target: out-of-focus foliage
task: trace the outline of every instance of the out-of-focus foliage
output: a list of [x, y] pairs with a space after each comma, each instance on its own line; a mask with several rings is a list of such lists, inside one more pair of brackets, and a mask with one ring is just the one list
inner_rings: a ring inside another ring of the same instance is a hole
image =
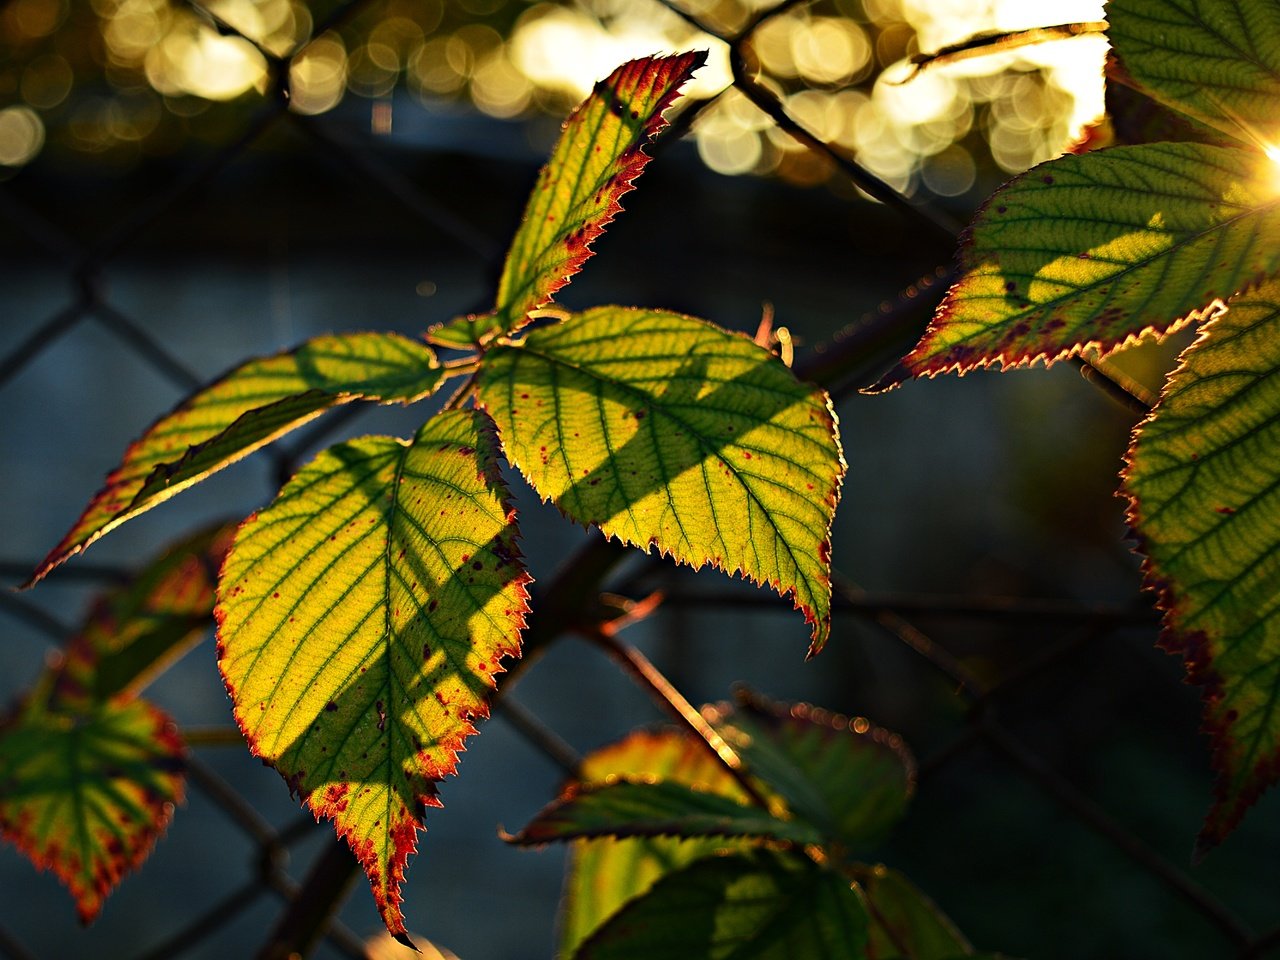
[[[0, 177], [48, 151], [124, 165], [180, 148], [190, 137], [215, 138], [272, 94], [271, 71], [287, 71], [290, 109], [307, 115], [367, 109], [374, 130], [390, 131], [396, 110], [457, 101], [504, 120], [541, 113], [561, 115], [621, 60], [662, 51], [710, 47], [712, 60], [689, 90], [692, 98], [716, 97], [731, 82], [728, 49], [656, 0], [370, 0], [349, 12], [344, 3], [277, 0], [12, 0], [0, 13]], [[926, 71], [905, 84], [908, 57], [988, 29], [1008, 29], [1100, 17], [1099, 0], [936, 2], [921, 0], [813, 0], [769, 19], [743, 48], [748, 67], [812, 132], [846, 150], [895, 187], [953, 197], [970, 191], [984, 167], [1014, 172], [1060, 153], [1101, 109], [1102, 39], [1086, 36]], [[776, 174], [794, 183], [827, 182], [830, 163], [792, 140], [737, 91], [729, 90], [699, 116], [694, 131], [703, 162], [723, 174]], [[773, 0], [683, 0], [682, 8], [721, 37], [736, 33]]]

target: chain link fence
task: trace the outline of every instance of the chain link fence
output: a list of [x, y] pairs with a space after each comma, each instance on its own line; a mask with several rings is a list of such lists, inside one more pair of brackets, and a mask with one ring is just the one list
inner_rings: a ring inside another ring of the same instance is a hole
[[[910, 652], [909, 680], [928, 686], [941, 678], [952, 724], [920, 762], [920, 803], [947, 788], [947, 772], [968, 763], [985, 771], [994, 757], [1015, 778], [1042, 794], [1061, 815], [1096, 836], [1146, 879], [1144, 897], [1159, 895], [1179, 903], [1218, 945], [1217, 956], [1258, 959], [1280, 949], [1280, 925], [1256, 930], [1188, 870], [1149, 844], [1124, 811], [1109, 811], [1058, 769], [1034, 735], [1005, 720], [1008, 700], [1031, 697], [1044, 676], [1109, 663], [1100, 651], [1151, 645], [1156, 632], [1156, 615], [1144, 606], [1112, 606], [988, 597], [965, 598], [871, 593], [838, 576], [835, 610], [839, 629], [872, 645], [888, 642]], [[271, 67], [262, 106], [224, 144], [155, 189], [147, 201], [114, 220], [94, 239], [71, 236], [21, 193], [22, 180], [0, 186], [0, 214], [28, 245], [57, 260], [69, 283], [66, 301], [8, 347], [0, 362], [0, 389], [19, 376], [59, 342], [96, 328], [181, 393], [190, 392], [207, 378], [179, 357], [165, 340], [115, 302], [105, 283], [117, 258], [147, 236], [157, 220], [176, 214], [279, 126], [288, 125], [331, 161], [344, 167], [369, 191], [378, 192], [419, 228], [449, 237], [482, 268], [490, 268], [500, 253], [491, 240], [377, 155], [370, 145], [337, 136], [321, 119], [289, 111], [289, 65], [294, 56], [259, 48]], [[335, 918], [350, 877], [331, 863], [344, 852], [332, 844], [301, 881], [290, 875], [287, 854], [317, 830], [308, 814], [279, 830], [201, 757], [201, 745], [218, 742], [219, 733], [186, 730], [194, 748], [188, 765], [189, 784], [251, 842], [255, 851], [242, 882], [210, 903], [198, 904], [171, 934], [128, 955], [149, 958], [177, 957], [197, 951], [223, 927], [267, 901], [281, 911], [262, 956], [285, 947], [304, 949], [318, 936], [336, 956], [366, 957], [363, 940]], [[736, 89], [776, 124], [934, 245], [953, 246], [959, 225], [930, 205], [913, 202], [802, 124], [753, 71], [750, 38], [771, 19], [805, 2], [788, 0], [758, 11], [733, 36], [722, 36], [675, 0], [660, 2], [727, 47]], [[704, 581], [646, 562], [609, 586], [632, 597], [660, 586], [665, 592], [663, 631], [676, 639], [664, 649], [677, 650], [692, 629], [689, 617], [714, 616], [723, 608], [754, 616], [756, 607], [778, 609], [776, 600], [744, 591], [708, 589]], [[947, 271], [941, 267], [900, 298], [850, 328], [839, 343], [799, 361], [802, 372], [829, 371], [843, 362], [856, 371], [858, 352], [886, 338], [908, 339], [946, 287]], [[1014, 668], [995, 677], [974, 673], [961, 649], [975, 629], [1017, 628], [1039, 642]], [[498, 714], [560, 770], [573, 771], [578, 756], [530, 710], [504, 696]], [[267, 452], [274, 481], [290, 475], [301, 455], [362, 412], [354, 406], [332, 415], [304, 436]], [[0, 611], [58, 645], [69, 635], [69, 626], [25, 595], [0, 592]], [[129, 570], [91, 560], [75, 562], [58, 573], [61, 582], [89, 588], [124, 580]], [[313, 28], [316, 38], [339, 27], [369, 6], [368, 0], [351, 0]], [[0, 953], [15, 960], [36, 957], [0, 920]], [[687, 132], [709, 100], [689, 104], [675, 121], [664, 144]], [[37, 559], [10, 557], [0, 567], [11, 582], [27, 575]], [[596, 543], [569, 562], [558, 583], [571, 582], [573, 569], [595, 562]], [[238, 32], [194, 0], [183, 1], [226, 36]], [[834, 390], [837, 401], [852, 393], [858, 377], [844, 377]], [[1177, 684], [1173, 668], [1161, 672], [1156, 683]], [[1187, 749], [1188, 762], [1204, 764], [1203, 750]], [[537, 625], [545, 634], [556, 626], [553, 616]], [[547, 604], [555, 584], [537, 600]], [[1000, 916], [987, 925], [998, 931]]]

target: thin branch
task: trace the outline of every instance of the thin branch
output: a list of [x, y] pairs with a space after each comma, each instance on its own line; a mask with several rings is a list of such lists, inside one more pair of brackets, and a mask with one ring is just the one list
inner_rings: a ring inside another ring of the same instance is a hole
[[581, 756], [564, 740], [524, 706], [508, 696], [494, 703], [494, 711], [512, 726], [526, 741], [554, 764], [568, 777], [576, 780], [581, 778]]
[[55, 642], [60, 644], [72, 633], [72, 628], [46, 612], [27, 599], [15, 595], [9, 592], [0, 591], [0, 609], [25, 622]]
[[257, 960], [287, 960], [306, 956], [322, 937], [337, 907], [346, 896], [357, 874], [359, 865], [345, 841], [334, 836], [327, 844], [298, 889], [290, 894], [290, 902], [257, 956]]
[[266, 892], [267, 888], [260, 880], [255, 878], [219, 900], [209, 909], [138, 957], [137, 960], [168, 960], [194, 947], [198, 942], [215, 933], [223, 926], [250, 907]]

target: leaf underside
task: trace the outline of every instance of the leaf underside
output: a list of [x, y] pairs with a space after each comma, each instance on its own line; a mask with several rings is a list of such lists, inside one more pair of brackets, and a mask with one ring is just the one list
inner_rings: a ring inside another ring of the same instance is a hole
[[790, 960], [797, 957], [830, 960], [866, 960], [867, 918], [860, 898], [840, 875], [800, 857], [759, 850], [700, 860], [659, 880], [645, 897], [632, 901], [595, 932], [574, 955], [577, 960], [610, 960], [641, 957], [656, 960], [684, 960], [693, 956], [710, 960]]
[[0, 834], [40, 868], [50, 870], [72, 893], [81, 923], [88, 924], [99, 914], [104, 899], [126, 874], [142, 862], [167, 825], [183, 795], [184, 747], [167, 715], [146, 701], [117, 697], [105, 702], [67, 696], [56, 667], [8, 720], [0, 724]]
[[1231, 301], [1228, 312], [1205, 326], [1196, 342], [1184, 353], [1152, 415], [1135, 432], [1125, 473], [1125, 490], [1130, 499], [1129, 518], [1146, 556], [1146, 583], [1157, 592], [1164, 612], [1164, 646], [1186, 658], [1189, 679], [1205, 687], [1205, 727], [1213, 736], [1215, 766], [1218, 772], [1217, 799], [1198, 841], [1202, 851], [1222, 840], [1280, 769], [1280, 526], [1280, 316], [1280, 283], [1274, 280]]
[[1226, 298], [1261, 281], [1280, 266], [1280, 199], [1272, 165], [1261, 154], [1197, 143], [1159, 143], [1102, 150], [1042, 163], [995, 194], [972, 224], [959, 251], [960, 278], [948, 293], [920, 343], [872, 389], [886, 389], [906, 379], [997, 364], [1004, 368], [1042, 360], [1048, 364], [1092, 348], [1108, 351], [1215, 313]]
[[592, 94], [567, 118], [561, 135], [540, 174], [504, 264], [494, 310], [485, 316], [465, 318], [431, 332], [430, 338], [441, 345], [465, 348], [496, 333], [513, 331], [527, 322], [528, 312], [542, 306], [577, 273], [592, 253], [591, 244], [621, 210], [620, 198], [634, 188], [634, 182], [650, 159], [643, 149], [667, 124], [662, 112], [677, 99], [681, 85], [706, 61], [705, 51], [694, 51], [666, 57], [648, 57], [630, 61], [596, 84]]
[[159, 420], [128, 448], [120, 465], [111, 472], [78, 521], [32, 574], [28, 587], [111, 530], [316, 417], [333, 406], [358, 399], [408, 402], [430, 393], [440, 383], [442, 373], [430, 348], [397, 334], [359, 333], [315, 338], [293, 351], [251, 361], [197, 392]]
[[478, 398], [499, 425], [508, 456], [538, 492], [571, 518], [631, 545], [650, 548], [696, 568], [707, 565], [768, 585], [792, 599], [812, 625], [811, 653], [824, 646], [830, 626], [829, 532], [845, 467], [828, 398], [821, 390], [800, 383], [776, 357], [746, 338], [697, 319], [667, 312], [606, 305], [528, 334], [521, 343], [492, 347], [478, 381]]
[[881, 840], [904, 814], [915, 785], [915, 761], [900, 737], [859, 717], [850, 717], [805, 704], [777, 704], [744, 690], [733, 709], [723, 705], [703, 711], [711, 723], [742, 758], [749, 770], [780, 795], [795, 818], [818, 829], [823, 837], [856, 849]]
[[498, 446], [489, 420], [479, 411], [454, 411], [429, 419], [410, 443], [385, 436], [355, 440], [326, 450], [284, 487], [271, 505], [241, 526], [218, 585], [219, 664], [235, 707], [235, 716], [254, 753], [273, 764], [317, 816], [332, 819], [366, 871], [388, 931], [404, 936], [400, 887], [426, 806], [438, 806], [436, 783], [454, 772], [464, 739], [476, 731], [471, 720], [487, 716], [487, 700], [504, 657], [517, 655], [527, 607], [526, 575], [516, 544], [517, 531], [497, 467]]
[[[638, 838], [581, 840], [573, 842], [566, 877], [559, 928], [559, 956], [570, 957], [587, 937], [626, 902], [648, 890], [660, 876], [719, 850], [748, 848], [752, 840], [709, 838], [682, 841], [670, 837]], [[660, 731], [638, 731], [585, 757], [581, 766], [584, 783], [602, 785], [619, 776], [643, 776], [701, 789], [743, 804], [749, 798], [709, 752], [682, 730], [668, 729]]]
[[1108, 37], [1124, 69], [1138, 81], [1145, 92], [1170, 107], [1246, 141], [1254, 135], [1272, 143], [1280, 132], [1280, 119], [1275, 106], [1280, 94], [1280, 8], [1266, 0], [1112, 0], [1107, 4]]
[[780, 820], [758, 808], [706, 790], [696, 790], [675, 782], [619, 779], [609, 783], [572, 788], [537, 815], [522, 831], [509, 839], [516, 844], [529, 845], [591, 837], [679, 836], [683, 838], [713, 836], [750, 836], [771, 838], [801, 845], [820, 842], [823, 836], [806, 823]]

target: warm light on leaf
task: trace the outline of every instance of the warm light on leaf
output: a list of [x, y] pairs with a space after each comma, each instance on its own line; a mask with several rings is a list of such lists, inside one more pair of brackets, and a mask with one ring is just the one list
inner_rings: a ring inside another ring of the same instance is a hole
[[55, 567], [125, 521], [153, 507], [341, 403], [363, 398], [388, 402], [414, 400], [435, 390], [443, 375], [430, 348], [396, 334], [359, 333], [315, 338], [292, 352], [250, 361], [198, 392], [156, 422], [129, 449], [74, 526], [35, 571], [28, 585], [34, 584]]
[[488, 418], [476, 411], [457, 411], [434, 416], [410, 442], [388, 437], [369, 437], [338, 445], [320, 455], [283, 488], [273, 504], [244, 523], [223, 569], [219, 590], [219, 664], [234, 702], [236, 718], [254, 753], [272, 763], [319, 817], [329, 817], [361, 861], [389, 931], [404, 934], [400, 887], [426, 806], [439, 806], [436, 784], [456, 769], [457, 755], [486, 707], [503, 657], [516, 655], [527, 606], [527, 580], [515, 541], [517, 532], [497, 467], [498, 448]]
[[592, 252], [591, 244], [621, 210], [620, 198], [634, 188], [634, 182], [650, 159], [643, 148], [667, 125], [662, 112], [677, 99], [680, 86], [706, 61], [706, 52], [696, 51], [665, 57], [649, 57], [630, 61], [596, 84], [592, 94], [571, 113], [546, 165], [542, 170], [504, 264], [494, 311], [481, 317], [463, 319], [431, 333], [432, 340], [446, 346], [464, 347], [495, 333], [513, 331], [525, 323], [528, 312], [542, 306], [579, 271]]
[[1218, 772], [1217, 799], [1200, 836], [1201, 850], [1216, 844], [1234, 827], [1262, 790], [1275, 782], [1280, 763], [1280, 443], [1280, 282], [1273, 280], [1231, 302], [1228, 313], [1206, 325], [1196, 343], [1186, 351], [1151, 416], [1136, 430], [1125, 473], [1125, 489], [1131, 500], [1129, 517], [1146, 557], [1146, 583], [1157, 592], [1164, 612], [1164, 646], [1186, 658], [1189, 680], [1205, 687], [1205, 725], [1213, 738], [1215, 766]]
[[1280, 268], [1280, 200], [1270, 162], [1258, 153], [1193, 143], [1156, 143], [1067, 156], [1035, 168], [995, 194], [974, 221], [960, 249], [960, 274], [921, 341], [876, 388], [889, 388], [908, 378], [999, 364], [1003, 367], [1067, 358], [1091, 346], [1106, 351], [1131, 342], [1148, 332], [1166, 332], [1185, 320], [1206, 318], [1219, 310], [1221, 301]]
[[60, 670], [51, 671], [10, 718], [0, 724], [0, 835], [17, 846], [36, 866], [50, 870], [71, 890], [81, 922], [90, 923], [100, 911], [104, 899], [126, 873], [140, 865], [166, 827], [183, 793], [184, 747], [167, 715], [147, 702], [117, 697], [105, 702], [63, 697]]
[[656, 549], [696, 568], [708, 564], [790, 595], [812, 625], [811, 653], [822, 649], [830, 630], [829, 530], [845, 468], [828, 399], [821, 390], [802, 384], [776, 357], [747, 339], [695, 318], [664, 312], [607, 305], [532, 332], [519, 344], [492, 348], [479, 378], [479, 398], [499, 424], [507, 454], [538, 492], [574, 520], [595, 526], [626, 543]]

